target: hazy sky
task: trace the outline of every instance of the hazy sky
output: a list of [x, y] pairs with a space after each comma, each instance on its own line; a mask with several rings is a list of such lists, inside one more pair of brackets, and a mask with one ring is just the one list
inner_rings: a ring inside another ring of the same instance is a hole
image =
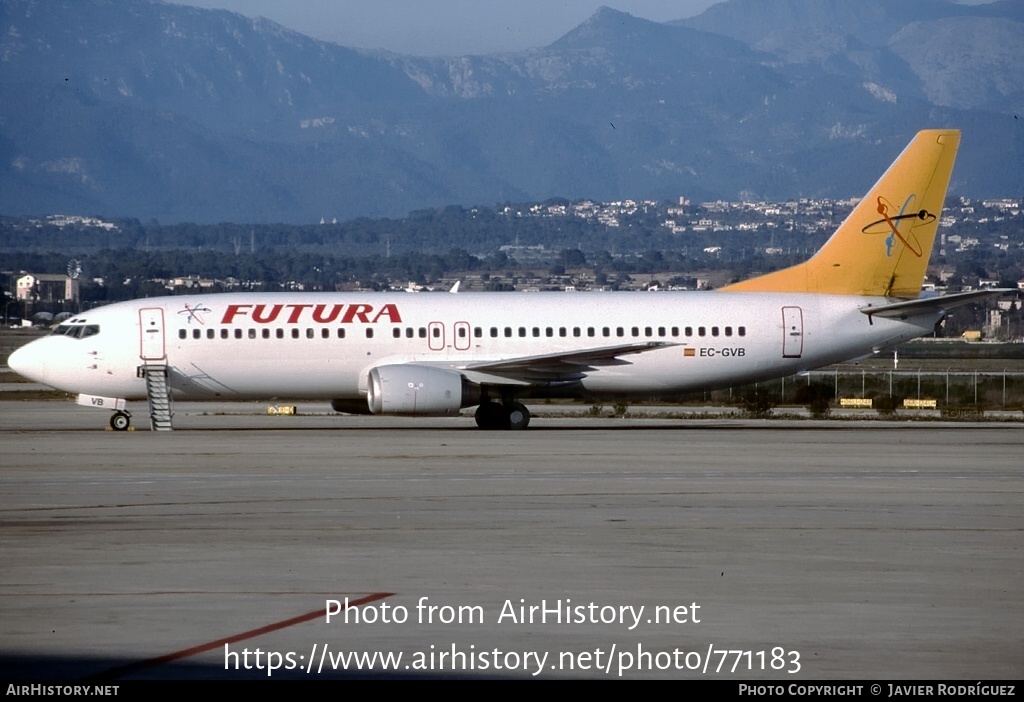
[[459, 55], [512, 51], [547, 45], [581, 23], [604, 5], [644, 18], [659, 21], [679, 19], [697, 14], [720, 0], [325, 0], [171, 0], [179, 4], [225, 9], [249, 16], [262, 16], [307, 35], [352, 47], [380, 49], [417, 55]]

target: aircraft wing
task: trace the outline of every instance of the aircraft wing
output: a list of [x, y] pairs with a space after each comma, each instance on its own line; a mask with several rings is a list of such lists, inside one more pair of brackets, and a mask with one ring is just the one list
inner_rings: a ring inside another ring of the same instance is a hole
[[473, 362], [461, 367], [461, 371], [471, 380], [482, 383], [514, 385], [532, 385], [537, 383], [570, 382], [583, 378], [588, 371], [601, 366], [622, 365], [630, 363], [620, 357], [678, 345], [670, 342], [639, 342], [611, 346], [490, 361]]
[[982, 290], [972, 291], [942, 296], [915, 299], [877, 306], [867, 306], [859, 310], [870, 317], [877, 316], [886, 318], [905, 319], [917, 314], [936, 313], [944, 314], [947, 310], [970, 303], [983, 298], [1019, 292], [1011, 288], [993, 288]]

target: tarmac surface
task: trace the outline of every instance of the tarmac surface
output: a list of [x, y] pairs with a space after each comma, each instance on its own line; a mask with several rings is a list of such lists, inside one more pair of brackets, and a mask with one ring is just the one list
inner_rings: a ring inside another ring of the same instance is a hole
[[[266, 416], [266, 404], [176, 405], [176, 432], [105, 432], [107, 414], [61, 402], [11, 401], [0, 403], [0, 679], [119, 680], [136, 678], [545, 677], [801, 680], [810, 679], [1018, 679], [1024, 676], [1024, 425], [1014, 423], [536, 418], [526, 432], [481, 432], [469, 418], [419, 419], [330, 416], [324, 407], [300, 408], [300, 416]], [[341, 656], [381, 654], [372, 662]]]

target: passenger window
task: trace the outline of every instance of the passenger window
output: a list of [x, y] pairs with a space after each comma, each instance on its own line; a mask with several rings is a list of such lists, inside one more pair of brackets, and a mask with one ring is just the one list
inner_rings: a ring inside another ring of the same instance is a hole
[[518, 336], [521, 337], [526, 337], [527, 333], [527, 332], [525, 327], [519, 327], [518, 330]]
[[261, 331], [261, 335], [263, 339], [269, 339], [271, 335], [270, 333], [270, 329], [264, 327]]
[[[229, 330], [225, 328], [221, 329], [220, 334], [221, 339], [228, 339], [229, 337]], [[280, 329], [279, 331], [279, 336], [280, 334]]]
[[743, 338], [746, 334], [746, 330], [744, 326], [740, 326], [739, 328], [738, 326], [738, 335]]
[[672, 327], [671, 330], [671, 336], [674, 337], [678, 337], [679, 335], [679, 328], [677, 327]]
[[[183, 329], [180, 329], [178, 334], [179, 338], [183, 340], [187, 338], [187, 330]], [[59, 333], [63, 335], [67, 333], [67, 330], [66, 330]], [[58, 331], [60, 331], [60, 328], [58, 328]]]
[[698, 328], [698, 336], [701, 337], [705, 337], [706, 335], [706, 328], [702, 326]]
[[202, 335], [202, 331], [198, 329], [194, 329], [192, 335], [193, 339], [200, 339]]
[[431, 335], [436, 339], [441, 337], [441, 331], [440, 327], [433, 327], [431, 331]]
[[499, 334], [497, 328], [495, 327], [491, 327], [490, 330], [490, 336], [493, 338], [497, 338]]
[[622, 327], [617, 327], [616, 330], [616, 336], [621, 337], [625, 336], [624, 335], [624, 328]]
[[427, 332], [426, 328], [422, 327], [421, 327], [419, 328], [418, 329], [418, 337], [422, 339], [428, 338], [427, 337]]
[[294, 339], [298, 339], [300, 335], [299, 330], [298, 328], [292, 328], [291, 331], [291, 337]]
[[727, 337], [731, 337], [733, 331], [731, 326], [727, 326], [724, 328], [725, 336]]
[[649, 337], [653, 336], [653, 332], [651, 327], [645, 327], [644, 336]]
[[590, 337], [594, 337], [595, 335], [595, 328], [591, 327], [587, 327], [587, 336]]
[[483, 330], [479, 327], [475, 327], [474, 330], [474, 337], [477, 338], [482, 338], [483, 334]]
[[567, 335], [567, 329], [564, 327], [560, 327], [559, 330], [559, 337], [566, 337]]
[[340, 327], [337, 330], [337, 338], [342, 339], [346, 338], [345, 337], [345, 329]]
[[369, 339], [373, 338], [374, 332], [373, 328], [367, 328], [366, 331], [366, 338]]
[[610, 328], [608, 327], [603, 327], [602, 330], [602, 334], [605, 338], [610, 336]]
[[554, 332], [553, 328], [549, 327], [546, 327], [545, 332], [546, 337], [552, 337], [554, 336]]
[[632, 327], [631, 329], [631, 333], [633, 337], [638, 337], [639, 335], [639, 328], [637, 327]]
[[249, 329], [248, 330], [248, 338], [251, 339], [256, 339], [257, 335], [256, 334], [256, 330], [255, 328], [251, 328]]
[[540, 337], [540, 328], [535, 326], [532, 330], [532, 336], [535, 337]]
[[715, 326], [714, 325], [711, 329], [711, 334], [714, 338], [715, 337], [719, 336], [719, 327]]
[[694, 335], [693, 334], [693, 328], [688, 326], [686, 327], [685, 328], [685, 336], [689, 337]]
[[234, 335], [235, 339], [242, 339], [243, 337], [243, 333], [242, 329], [236, 328], [234, 331]]
[[504, 330], [504, 337], [509, 338], [513, 336], [512, 328], [510, 327], [505, 327]]
[[573, 330], [573, 336], [576, 337], [580, 337], [581, 335], [581, 329], [578, 327], [574, 327]]
[[329, 339], [330, 337], [330, 331], [328, 328], [324, 327], [321, 331], [321, 337], [324, 339]]
[[393, 337], [397, 339], [401, 338], [401, 329], [400, 329], [396, 327], [396, 328], [393, 329]]

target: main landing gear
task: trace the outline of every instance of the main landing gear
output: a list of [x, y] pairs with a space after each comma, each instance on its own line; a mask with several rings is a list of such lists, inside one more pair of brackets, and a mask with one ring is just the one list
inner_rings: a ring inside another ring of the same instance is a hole
[[522, 430], [528, 427], [530, 420], [530, 414], [527, 407], [517, 402], [498, 403], [487, 401], [480, 404], [475, 414], [475, 419], [478, 427], [485, 430]]
[[124, 410], [120, 410], [113, 413], [110, 419], [110, 426], [115, 431], [127, 431], [131, 424], [131, 414]]

